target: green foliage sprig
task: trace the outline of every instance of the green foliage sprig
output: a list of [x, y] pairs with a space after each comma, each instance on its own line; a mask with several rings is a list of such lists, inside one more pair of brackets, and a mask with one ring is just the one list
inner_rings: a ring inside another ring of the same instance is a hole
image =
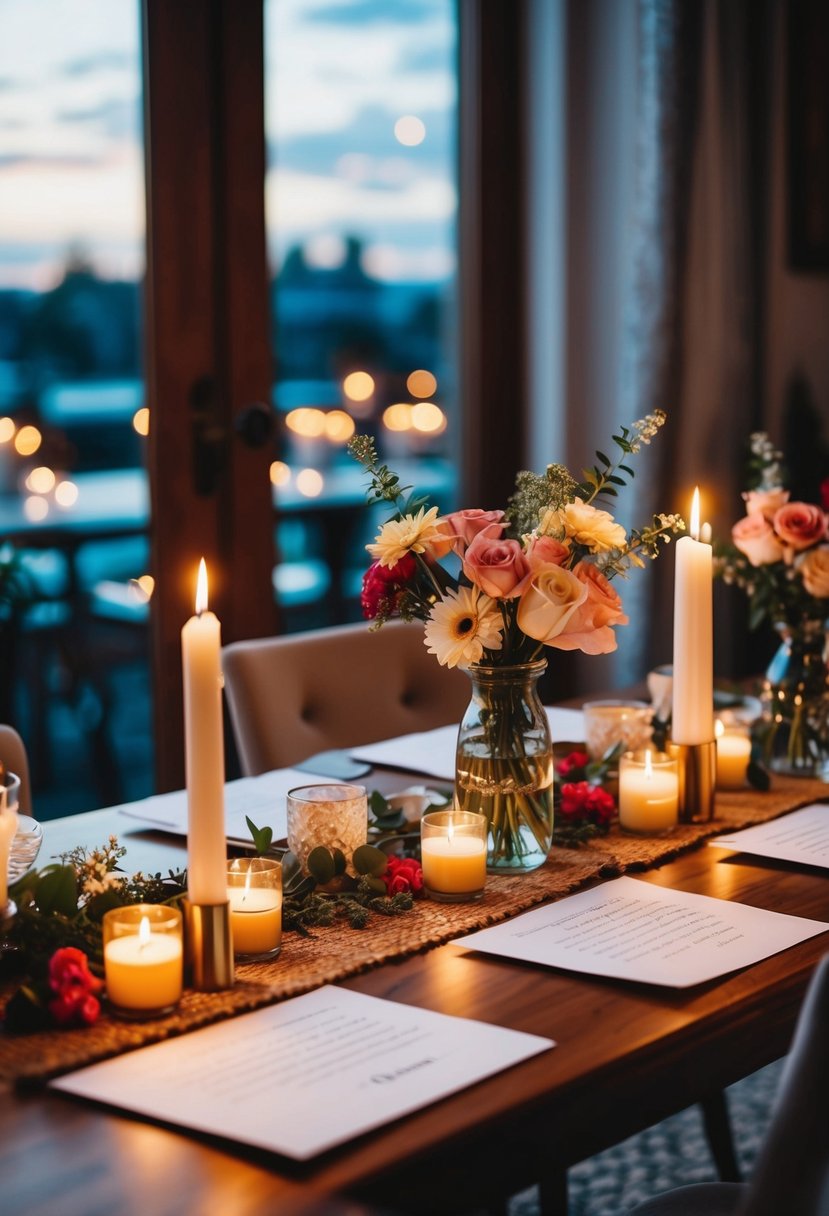
[[414, 900], [410, 892], [401, 892], [389, 897], [382, 877], [388, 865], [388, 858], [382, 851], [370, 845], [363, 845], [354, 851], [351, 861], [358, 877], [352, 878], [346, 871], [346, 859], [339, 849], [330, 850], [320, 845], [313, 849], [307, 859], [307, 873], [303, 871], [298, 859], [288, 851], [283, 858], [283, 928], [311, 937], [311, 928], [328, 926], [346, 919], [353, 929], [365, 929], [370, 922], [372, 913], [394, 917], [412, 909]]

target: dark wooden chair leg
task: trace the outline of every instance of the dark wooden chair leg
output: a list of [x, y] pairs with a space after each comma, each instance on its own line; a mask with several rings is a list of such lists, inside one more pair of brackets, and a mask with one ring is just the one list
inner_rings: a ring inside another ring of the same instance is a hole
[[702, 1101], [701, 1106], [706, 1134], [711, 1152], [721, 1181], [738, 1182], [742, 1180], [736, 1153], [724, 1090], [719, 1090]]
[[543, 1216], [567, 1216], [568, 1204], [568, 1193], [567, 1172], [565, 1168], [557, 1167], [545, 1171], [539, 1182], [540, 1210]]

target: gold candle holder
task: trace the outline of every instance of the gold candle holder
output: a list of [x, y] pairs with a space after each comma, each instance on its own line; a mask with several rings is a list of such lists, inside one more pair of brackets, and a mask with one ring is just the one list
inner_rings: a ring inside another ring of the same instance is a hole
[[192, 987], [199, 991], [211, 992], [233, 987], [235, 978], [229, 902], [213, 905], [201, 905], [184, 900], [187, 935], [187, 954], [191, 975]]
[[712, 821], [715, 812], [716, 764], [716, 744], [714, 740], [706, 743], [687, 745], [671, 743], [669, 751], [677, 757], [679, 781], [679, 820], [684, 823]]

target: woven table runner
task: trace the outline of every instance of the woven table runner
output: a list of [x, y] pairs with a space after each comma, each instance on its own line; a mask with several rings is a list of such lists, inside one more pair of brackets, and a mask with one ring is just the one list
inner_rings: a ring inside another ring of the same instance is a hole
[[[717, 793], [717, 820], [707, 824], [680, 825], [670, 836], [653, 838], [629, 836], [615, 830], [579, 849], [554, 848], [546, 864], [530, 874], [508, 877], [488, 876], [484, 899], [471, 904], [441, 904], [428, 900], [418, 901], [411, 912], [397, 917], [374, 916], [362, 932], [342, 925], [314, 929], [314, 937], [286, 934], [281, 955], [275, 962], [238, 966], [236, 987], [216, 994], [186, 991], [176, 1014], [158, 1020], [127, 1022], [103, 1014], [95, 1025], [86, 1029], [46, 1031], [24, 1036], [0, 1035], [0, 1083], [36, 1083], [72, 1069], [294, 996], [394, 960], [417, 954], [471, 931], [495, 924], [551, 898], [563, 897], [596, 879], [656, 866], [696, 847], [718, 833], [761, 823], [811, 802], [829, 797], [825, 783], [807, 779], [775, 777], [772, 790]], [[14, 989], [10, 986], [0, 997], [1, 1004]]]

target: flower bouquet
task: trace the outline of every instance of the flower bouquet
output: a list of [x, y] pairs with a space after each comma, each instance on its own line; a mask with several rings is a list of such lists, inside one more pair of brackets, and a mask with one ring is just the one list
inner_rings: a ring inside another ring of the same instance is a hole
[[731, 543], [718, 551], [714, 568], [726, 583], [739, 587], [748, 596], [750, 628], [769, 622], [781, 636], [781, 645], [769, 668], [763, 690], [763, 743], [768, 764], [778, 772], [809, 774], [821, 771], [829, 759], [829, 689], [827, 665], [827, 618], [829, 614], [829, 485], [824, 482], [822, 503], [792, 502], [782, 472], [783, 454], [774, 447], [766, 433], [758, 432], [750, 437], [749, 486], [743, 495], [747, 513], [732, 528]]
[[466, 509], [441, 517], [437, 508], [401, 485], [398, 476], [380, 462], [372, 439], [357, 435], [348, 448], [370, 475], [369, 504], [388, 504], [394, 511], [367, 549], [374, 561], [364, 575], [361, 601], [364, 615], [379, 627], [391, 617], [424, 621], [424, 644], [442, 666], [464, 668], [473, 680], [472, 701], [459, 729], [455, 797], [457, 808], [484, 814], [489, 822], [488, 866], [509, 871], [532, 869], [547, 859], [553, 828], [553, 764], [548, 722], [535, 690], [550, 650], [575, 650], [599, 655], [616, 650], [615, 627], [629, 622], [610, 580], [651, 559], [684, 523], [677, 515], [656, 515], [649, 526], [629, 533], [597, 502], [613, 498], [634, 474], [626, 461], [651, 441], [666, 419], [660, 410], [615, 433], [616, 460], [597, 451], [597, 462], [578, 482], [562, 464], [551, 464], [543, 475], [521, 471], [506, 510]]

